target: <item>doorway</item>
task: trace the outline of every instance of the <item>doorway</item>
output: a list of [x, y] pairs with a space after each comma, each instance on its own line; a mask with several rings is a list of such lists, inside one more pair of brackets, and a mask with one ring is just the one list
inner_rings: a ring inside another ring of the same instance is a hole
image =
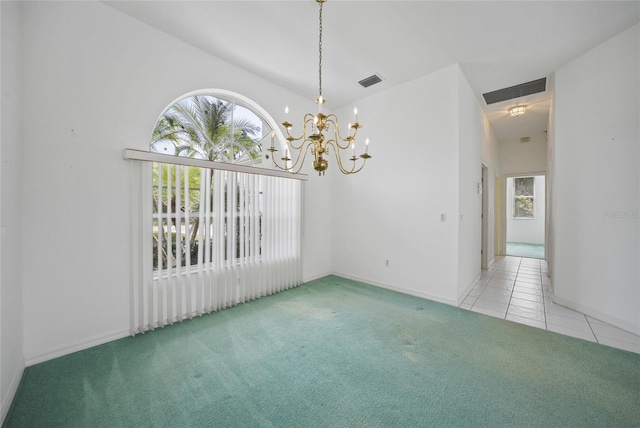
[[546, 185], [545, 174], [507, 177], [506, 181], [505, 196], [506, 200], [505, 205], [505, 224], [506, 228], [505, 235], [506, 244], [505, 249], [505, 255], [541, 259], [545, 259], [545, 239]]
[[489, 267], [490, 260], [488, 248], [488, 231], [489, 227], [488, 222], [489, 222], [488, 209], [488, 193], [487, 188], [488, 180], [488, 167], [484, 164], [482, 164], [481, 177], [481, 182], [479, 188], [481, 195], [481, 247], [480, 251], [481, 255], [481, 269], [488, 269]]

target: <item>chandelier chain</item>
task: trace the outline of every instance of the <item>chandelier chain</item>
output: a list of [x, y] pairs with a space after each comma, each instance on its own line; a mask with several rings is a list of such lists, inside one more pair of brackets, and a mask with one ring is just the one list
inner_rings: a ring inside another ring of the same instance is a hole
[[323, 1], [319, 1], [319, 96], [322, 96], [322, 19]]

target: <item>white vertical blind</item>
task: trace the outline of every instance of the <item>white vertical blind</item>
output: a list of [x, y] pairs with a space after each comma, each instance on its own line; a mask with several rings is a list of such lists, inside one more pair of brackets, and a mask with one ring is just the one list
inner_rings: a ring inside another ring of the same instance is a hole
[[130, 168], [132, 185], [131, 190], [131, 334], [135, 334], [285, 290], [301, 284], [302, 180], [161, 162], [152, 163], [133, 161]]

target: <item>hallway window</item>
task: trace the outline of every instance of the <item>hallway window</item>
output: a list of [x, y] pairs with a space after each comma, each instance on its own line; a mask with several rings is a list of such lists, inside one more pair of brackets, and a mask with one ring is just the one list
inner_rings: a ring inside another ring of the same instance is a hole
[[513, 217], [516, 218], [529, 219], [535, 217], [534, 205], [535, 201], [534, 189], [535, 177], [518, 177], [514, 179], [514, 204]]

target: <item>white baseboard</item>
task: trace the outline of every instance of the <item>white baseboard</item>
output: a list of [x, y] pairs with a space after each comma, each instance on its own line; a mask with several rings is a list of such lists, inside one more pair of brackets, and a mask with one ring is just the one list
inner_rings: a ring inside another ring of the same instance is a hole
[[1, 412], [0, 425], [4, 424], [5, 417], [7, 416], [8, 412], [17, 392], [25, 367], [25, 363], [23, 358], [21, 361], [21, 365], [18, 370], [15, 374], [12, 380], [6, 395], [2, 400], [1, 408]]
[[314, 275], [309, 277], [303, 278], [303, 283], [305, 283], [313, 281], [327, 276], [332, 275], [331, 271], [326, 273], [317, 275]]
[[481, 273], [478, 274], [478, 275], [472, 282], [458, 298], [458, 300], [456, 306], [460, 306], [465, 299], [472, 290], [479, 282], [481, 278]]
[[126, 330], [118, 331], [98, 337], [64, 346], [53, 348], [37, 354], [25, 356], [25, 363], [26, 367], [69, 354], [80, 351], [126, 337], [131, 335], [128, 329]]
[[567, 300], [554, 295], [552, 290], [551, 298], [553, 302], [557, 304], [581, 313], [588, 316], [608, 324], [636, 335], [640, 336], [640, 326], [628, 322], [601, 312], [589, 307], [584, 306], [568, 300]]
[[[75, 343], [52, 348], [30, 355], [25, 355], [25, 366], [27, 367], [56, 358], [93, 347], [126, 337], [131, 335], [128, 329], [126, 330], [114, 331], [114, 332], [90, 339]], [[330, 275], [332, 273], [327, 273], [312, 277], [304, 278], [302, 282], [307, 282]]]
[[423, 293], [399, 287], [392, 285], [370, 280], [352, 275], [341, 273], [332, 273], [332, 275], [365, 283], [366, 284], [371, 285], [409, 295], [453, 306], [457, 306], [456, 301], [442, 296], [427, 293]]
[[488, 265], [487, 270], [490, 269], [495, 262], [495, 258], [496, 257], [492, 258]]

